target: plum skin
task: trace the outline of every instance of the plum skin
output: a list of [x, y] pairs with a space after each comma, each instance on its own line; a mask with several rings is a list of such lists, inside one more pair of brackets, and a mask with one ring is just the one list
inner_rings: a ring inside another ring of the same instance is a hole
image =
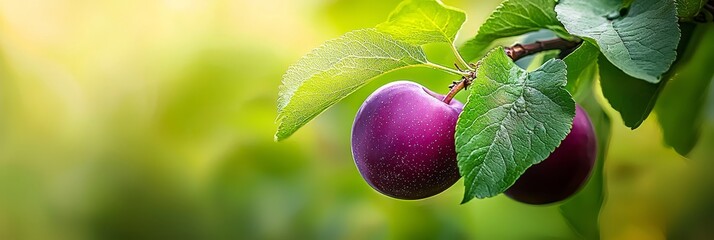
[[576, 104], [576, 112], [571, 131], [556, 149], [543, 161], [528, 168], [525, 172], [505, 193], [509, 197], [520, 202], [537, 205], [559, 202], [569, 197], [579, 190], [589, 177], [595, 162], [597, 153], [597, 141], [591, 121], [587, 114], [580, 106]]
[[382, 194], [399, 199], [410, 200], [426, 198], [438, 194], [453, 185], [460, 177], [456, 157], [454, 138], [456, 121], [463, 108], [463, 104], [454, 99], [448, 105], [442, 101], [444, 96], [435, 93], [414, 82], [398, 81], [385, 85], [378, 89], [367, 98], [356, 115], [352, 130], [352, 152], [355, 163], [361, 175], [370, 186]]

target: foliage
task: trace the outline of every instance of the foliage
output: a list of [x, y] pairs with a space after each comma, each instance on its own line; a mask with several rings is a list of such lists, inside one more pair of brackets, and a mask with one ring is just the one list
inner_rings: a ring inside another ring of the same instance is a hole
[[337, 39], [326, 43], [312, 52], [292, 66], [284, 76], [278, 101], [278, 116], [277, 121], [279, 125], [275, 138], [281, 140], [289, 136], [310, 120], [333, 104], [350, 94], [373, 78], [384, 73], [401, 68], [428, 63], [426, 57], [420, 48], [395, 40], [391, 36], [372, 29], [366, 29], [348, 33]]
[[559, 19], [571, 34], [596, 42], [605, 57], [614, 65], [630, 76], [652, 83], [658, 83], [661, 77], [670, 67], [676, 56], [676, 51], [680, 36], [674, 2], [669, 0], [641, 1], [634, 1], [629, 7], [625, 7], [617, 0], [595, 0], [591, 1], [571, 0], [562, 0], [555, 8]]
[[[696, 141], [696, 130], [700, 123], [695, 120], [702, 108], [695, 103], [703, 97], [714, 70], [695, 66], [671, 68], [675, 61], [683, 58], [681, 49], [691, 43], [687, 34], [682, 35], [679, 20], [685, 21], [700, 11], [703, 3], [698, 1], [644, 0], [629, 1], [609, 0], [505, 0], [480, 27], [476, 35], [459, 47], [453, 42], [466, 18], [464, 12], [434, 0], [406, 0], [399, 5], [386, 22], [379, 24], [376, 28], [348, 33], [319, 47], [292, 66], [283, 78], [278, 105], [278, 125], [277, 140], [284, 139], [325, 109], [355, 91], [370, 80], [387, 72], [409, 66], [425, 66], [461, 77], [465, 84], [472, 84], [468, 100], [456, 126], [456, 148], [459, 167], [465, 184], [464, 203], [473, 198], [489, 198], [504, 192], [527, 168], [544, 160], [566, 136], [572, 124], [575, 102], [583, 103], [594, 117], [601, 148], [595, 176], [583, 194], [597, 199], [593, 201], [578, 200], [561, 208], [565, 216], [571, 216], [577, 207], [586, 205], [595, 209], [601, 208], [603, 187], [602, 168], [610, 136], [610, 117], [594, 99], [595, 79], [600, 79], [602, 94], [613, 109], [620, 113], [625, 125], [633, 129], [639, 127], [657, 105], [663, 115], [661, 122], [667, 142], [683, 154], [687, 154]], [[528, 72], [515, 65], [502, 48], [495, 48], [475, 64], [467, 63], [482, 55], [495, 40], [543, 30], [550, 30], [562, 40], [580, 43], [575, 49], [561, 49], [560, 60], [544, 59], [535, 70]], [[429, 43], [447, 43], [458, 61], [456, 69], [429, 62], [422, 48]], [[596, 238], [597, 221], [581, 222], [570, 222], [586, 236]], [[681, 134], [673, 133], [672, 125], [691, 124], [692, 130]], [[681, 80], [668, 91], [668, 80], [681, 72], [689, 81]], [[678, 114], [669, 110], [694, 103], [683, 117], [670, 117]], [[687, 91], [693, 94], [690, 98], [676, 98], [670, 91]], [[657, 104], [661, 92], [667, 97], [661, 105]], [[359, 41], [351, 40], [363, 33], [369, 33], [370, 37], [359, 37]], [[598, 218], [596, 209], [588, 218]], [[348, 46], [345, 41], [355, 43]]]

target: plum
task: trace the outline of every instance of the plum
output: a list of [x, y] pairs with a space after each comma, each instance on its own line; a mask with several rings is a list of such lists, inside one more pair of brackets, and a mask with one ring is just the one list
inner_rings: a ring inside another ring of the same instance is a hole
[[407, 81], [397, 81], [383, 86], [370, 95], [359, 109], [352, 128], [352, 152], [355, 163], [361, 175], [370, 186], [382, 194], [395, 198], [407, 200], [421, 199], [438, 194], [453, 185], [460, 177], [457, 164], [454, 137], [456, 122], [463, 108], [463, 104], [456, 100], [451, 100], [448, 104], [442, 101], [444, 96], [433, 92], [416, 83]]
[[525, 172], [505, 193], [509, 197], [520, 202], [537, 205], [557, 202], [565, 199], [577, 192], [584, 184], [589, 176], [596, 160], [597, 148], [596, 136], [591, 122], [587, 114], [580, 106], [576, 104], [576, 112], [571, 131], [556, 149], [543, 161], [528, 168]]

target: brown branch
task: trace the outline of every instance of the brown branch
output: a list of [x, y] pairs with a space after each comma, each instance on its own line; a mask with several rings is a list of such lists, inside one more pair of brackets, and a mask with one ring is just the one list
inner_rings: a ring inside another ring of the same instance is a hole
[[[544, 51], [553, 50], [560, 50], [563, 52], [572, 50], [580, 44], [583, 40], [574, 41], [570, 41], [560, 38], [551, 39], [542, 41], [537, 41], [533, 43], [522, 45], [524, 44], [516, 44], [510, 47], [505, 47], [504, 50], [509, 57], [514, 61], [516, 61], [526, 56]], [[464, 76], [460, 81], [456, 82], [450, 86], [451, 89], [448, 94], [444, 97], [443, 102], [449, 104], [458, 92], [468, 87], [475, 78], [475, 71], [470, 71], [468, 76]]]
[[513, 61], [517, 61], [523, 57], [540, 52], [544, 51], [553, 50], [558, 50], [565, 51], [573, 48], [579, 45], [582, 41], [570, 41], [560, 38], [553, 39], [541, 41], [537, 41], [533, 43], [524, 45], [520, 44], [516, 44], [513, 46], [504, 48], [506, 53]]

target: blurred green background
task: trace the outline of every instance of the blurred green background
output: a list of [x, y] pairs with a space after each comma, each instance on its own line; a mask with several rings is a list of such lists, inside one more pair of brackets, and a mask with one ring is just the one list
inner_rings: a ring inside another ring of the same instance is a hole
[[[350, 128], [358, 107], [373, 90], [393, 79], [411, 79], [444, 94], [453, 77], [427, 69], [392, 73], [379, 78], [318, 117], [286, 141], [274, 143], [277, 90], [286, 67], [318, 44], [354, 29], [370, 27], [386, 19], [399, 0], [261, 0], [148, 0], [94, 1], [68, 0], [0, 0], [0, 239], [473, 239], [579, 239], [555, 206], [536, 207], [520, 204], [502, 196], [459, 205], [464, 189], [461, 181], [444, 193], [422, 201], [400, 201], [378, 194], [363, 181], [352, 161], [350, 149]], [[711, 236], [714, 183], [709, 173], [714, 169], [714, 102], [710, 97], [701, 141], [687, 160], [663, 144], [661, 133], [654, 113], [639, 129], [632, 131], [624, 126], [615, 111], [608, 110], [613, 120], [613, 134], [605, 165], [606, 201], [599, 220], [603, 239], [661, 239], [678, 234], [691, 237]], [[446, 4], [466, 10], [469, 19], [458, 39], [461, 43], [472, 35], [500, 1], [443, 0]], [[443, 46], [428, 46], [431, 60], [448, 65], [453, 59]]]

